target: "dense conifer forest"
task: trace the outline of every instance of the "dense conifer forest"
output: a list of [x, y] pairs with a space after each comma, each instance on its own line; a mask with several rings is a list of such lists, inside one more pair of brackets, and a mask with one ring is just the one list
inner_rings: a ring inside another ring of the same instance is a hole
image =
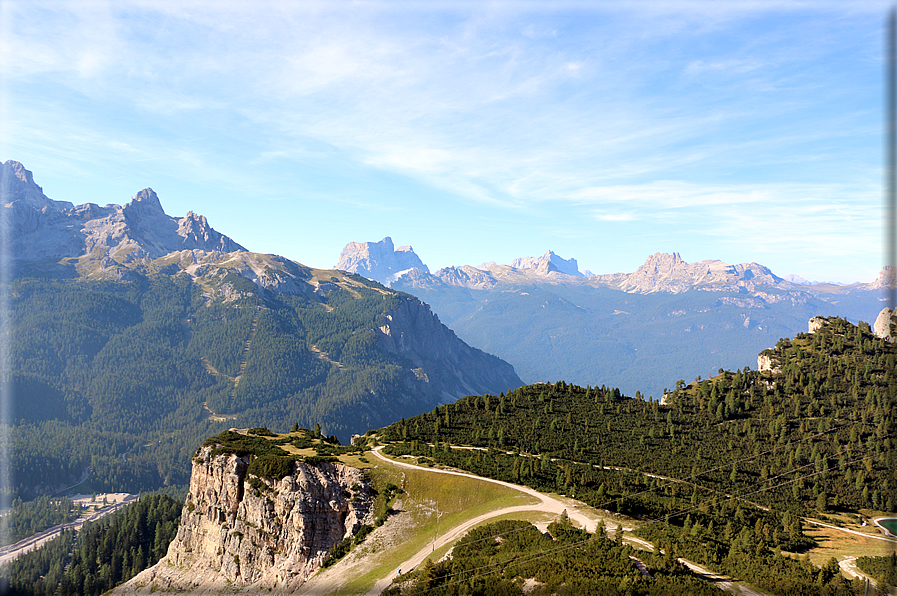
[[13, 562], [0, 568], [0, 593], [16, 596], [73, 595], [96, 596], [129, 579], [144, 569], [156, 563], [166, 552], [169, 544], [176, 535], [182, 504], [166, 495], [148, 495], [121, 511], [86, 526], [77, 532], [67, 530], [38, 549], [20, 556]]
[[[736, 575], [778, 594], [813, 594], [845, 589], [835, 567], [819, 569], [778, 555], [779, 551], [801, 552], [813, 544], [802, 531], [803, 515], [823, 519], [832, 511], [864, 516], [893, 510], [897, 497], [892, 419], [897, 391], [896, 346], [876, 338], [865, 323], [857, 326], [833, 317], [818, 331], [782, 341], [766, 353], [776, 371], [722, 371], [711, 379], [677, 382], [663, 403], [622, 396], [616, 388], [575, 386], [564, 383], [531, 385], [503, 394], [468, 397], [382, 429], [381, 438], [394, 443], [386, 450], [396, 455], [407, 454], [490, 477], [575, 496], [593, 506], [645, 519], [637, 534], [692, 559]], [[452, 449], [452, 445], [475, 448]]]
[[6, 514], [4, 522], [7, 530], [6, 542], [0, 545], [12, 544], [48, 528], [75, 520], [81, 515], [82, 510], [80, 505], [75, 503], [70, 498], [51, 498], [45, 495], [26, 503], [17, 498], [12, 504], [10, 511]]
[[[22, 277], [11, 282], [12, 322], [11, 387], [14, 398], [10, 436], [13, 494], [27, 499], [76, 484], [86, 473], [88, 481], [80, 490], [135, 492], [188, 483], [191, 452], [206, 438], [232, 426], [283, 425], [285, 420], [309, 427], [324, 423], [326, 432], [347, 438], [351, 429], [359, 432], [423, 408], [395, 397], [407, 393], [408, 362], [377, 348], [374, 331], [384, 315], [412, 298], [385, 290], [357, 276], [347, 276], [352, 291], [331, 282], [321, 295], [275, 295], [230, 272], [215, 283], [227, 284], [235, 298], [229, 302], [208, 299], [205, 287], [185, 274], [138, 276], [128, 282]], [[379, 406], [359, 410], [358, 403], [373, 401]]]

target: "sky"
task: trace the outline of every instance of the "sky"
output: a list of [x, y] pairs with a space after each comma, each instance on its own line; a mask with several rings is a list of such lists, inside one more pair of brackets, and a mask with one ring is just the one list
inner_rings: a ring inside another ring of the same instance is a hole
[[332, 268], [346, 243], [392, 237], [396, 245], [410, 245], [431, 269], [540, 255], [549, 249], [595, 273], [632, 272], [654, 252], [677, 252], [687, 261], [761, 262], [778, 275], [795, 274], [817, 281], [873, 282], [882, 266], [883, 174], [883, 41], [887, 2], [719, 1], [534, 2], [226, 1], [0, 1], [0, 159], [21, 161], [50, 198], [80, 203], [125, 203], [142, 188], [153, 187], [168, 214], [180, 217], [192, 210], [251, 251], [280, 254], [313, 267]]

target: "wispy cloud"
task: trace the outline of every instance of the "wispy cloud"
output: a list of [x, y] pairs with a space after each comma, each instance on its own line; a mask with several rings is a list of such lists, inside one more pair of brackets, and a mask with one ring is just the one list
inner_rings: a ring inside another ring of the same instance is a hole
[[[885, 2], [660, 2], [344, 2], [262, 3], [249, 12], [242, 2], [54, 2], [3, 0], [0, 72], [17, 120], [6, 132], [12, 148], [78, 165], [92, 154], [113, 164], [160, 158], [159, 172], [277, 197], [292, 196], [293, 169], [320, 171], [321, 182], [308, 182], [302, 191], [325, 202], [330, 184], [350, 185], [352, 175], [368, 171], [454, 201], [471, 222], [478, 208], [537, 220], [546, 208], [578, 226], [578, 218], [608, 224], [695, 223], [688, 227], [715, 242], [729, 234], [782, 250], [774, 233], [787, 234], [784, 220], [801, 215], [794, 225], [808, 250], [850, 252], [838, 238], [836, 197], [852, 195], [851, 209], [868, 217], [879, 202], [868, 190], [871, 164], [878, 159], [879, 64], [864, 35], [879, 23]], [[353, 200], [396, 213], [386, 193], [376, 196], [361, 184], [333, 201]], [[243, 170], [244, 165], [285, 170], [280, 181]], [[768, 214], [777, 220], [763, 227], [759, 221]]]

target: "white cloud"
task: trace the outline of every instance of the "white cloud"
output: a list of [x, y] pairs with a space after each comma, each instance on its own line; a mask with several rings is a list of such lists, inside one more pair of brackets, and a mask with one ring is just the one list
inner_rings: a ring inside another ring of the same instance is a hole
[[[863, 79], [872, 59], [849, 40], [870, 23], [880, 26], [881, 7], [876, 3], [734, 2], [481, 3], [363, 2], [261, 3], [248, 10], [243, 2], [17, 2], [1, 1], [6, 35], [0, 36], [0, 72], [21, 117], [33, 122], [15, 142], [35, 153], [45, 150], [77, 162], [94, 152], [104, 158], [178, 160], [200, 171], [196, 177], [252, 187], [253, 176], [236, 172], [233, 164], [302, 164], [331, 157], [452, 195], [468, 208], [482, 205], [523, 216], [570, 208], [591, 222], [677, 223], [718, 241], [717, 229], [782, 251], [775, 234], [785, 234], [788, 217], [809, 246], [837, 245], [839, 212], [829, 207], [837, 197], [861, 191], [863, 210], [879, 201], [868, 197], [869, 163], [877, 121], [879, 76]], [[227, 154], [245, 138], [246, 154]], [[848, 58], [859, 62], [849, 67], [833, 65]], [[307, 192], [326, 197], [324, 185]], [[764, 226], [758, 212], [775, 219]]]
[[594, 212], [595, 219], [608, 222], [623, 222], [634, 221], [638, 219], [633, 211], [627, 211], [629, 212], [616, 213]]

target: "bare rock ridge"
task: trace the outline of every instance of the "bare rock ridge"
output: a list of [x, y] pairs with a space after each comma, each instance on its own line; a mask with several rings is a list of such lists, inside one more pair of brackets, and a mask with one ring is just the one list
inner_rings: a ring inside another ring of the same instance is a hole
[[247, 472], [253, 455], [239, 456], [232, 453], [216, 453], [215, 446], [204, 446], [194, 458], [190, 486], [176, 537], [159, 563], [139, 574], [112, 592], [116, 594], [149, 594], [159, 590], [195, 594], [216, 594], [225, 589], [230, 593], [240, 589], [253, 593], [272, 590], [276, 593], [289, 593], [297, 589], [317, 570], [330, 550], [345, 537], [354, 535], [363, 524], [373, 524], [372, 502], [373, 493], [361, 470], [337, 463], [309, 464], [296, 461], [292, 473], [279, 480], [258, 477]]
[[70, 202], [55, 201], [46, 197], [40, 187], [35, 184], [31, 173], [18, 162], [8, 161], [3, 164], [0, 174], [3, 208], [8, 210], [4, 220], [12, 232], [12, 256], [18, 261], [57, 261], [69, 259], [85, 268], [114, 268], [116, 264], [123, 265], [152, 260], [176, 251], [189, 250], [222, 253], [247, 250], [233, 240], [211, 228], [205, 217], [189, 212], [183, 217], [177, 218], [166, 215], [156, 194], [151, 188], [143, 189], [124, 206], [110, 204], [103, 207], [92, 203], [75, 206]]
[[752, 290], [759, 286], [785, 287], [793, 284], [775, 275], [767, 268], [756, 263], [746, 263], [731, 265], [718, 260], [706, 260], [691, 264], [684, 261], [678, 253], [654, 253], [633, 274], [617, 274], [593, 276], [595, 280], [628, 292], [639, 293], [664, 292], [677, 293], [693, 289], [729, 289], [735, 287], [742, 287], [748, 290]]
[[527, 257], [514, 259], [509, 266], [519, 269], [535, 269], [542, 274], [546, 274], [553, 271], [576, 277], [583, 277], [583, 274], [579, 271], [577, 262], [575, 258], [565, 259], [557, 255], [553, 251], [549, 250], [540, 257]]
[[396, 277], [409, 270], [416, 270], [428, 274], [429, 270], [410, 246], [403, 246], [396, 249], [390, 237], [386, 237], [378, 242], [354, 242], [347, 244], [341, 253], [338, 262], [334, 268], [358, 274], [386, 285], [390, 284]]
[[[424, 289], [436, 289], [454, 286], [480, 290], [491, 289], [500, 284], [520, 284], [536, 282], [578, 284], [615, 289], [630, 293], [648, 294], [658, 292], [674, 294], [692, 290], [757, 293], [770, 288], [794, 294], [798, 299], [807, 292], [838, 292], [840, 288], [866, 290], [880, 289], [895, 283], [897, 276], [891, 267], [885, 267], [873, 283], [845, 286], [813, 283], [794, 275], [779, 277], [768, 268], [757, 263], [731, 264], [712, 259], [688, 264], [678, 253], [654, 253], [635, 272], [594, 275], [585, 275], [579, 271], [576, 258], [565, 259], [550, 250], [541, 256], [516, 258], [508, 266], [489, 261], [476, 267], [468, 265], [445, 267], [432, 274], [410, 247], [393, 248], [392, 240], [388, 237], [376, 243], [350, 243], [343, 250], [336, 268], [359, 274], [389, 286]], [[767, 302], [776, 297], [760, 296], [760, 300]]]

